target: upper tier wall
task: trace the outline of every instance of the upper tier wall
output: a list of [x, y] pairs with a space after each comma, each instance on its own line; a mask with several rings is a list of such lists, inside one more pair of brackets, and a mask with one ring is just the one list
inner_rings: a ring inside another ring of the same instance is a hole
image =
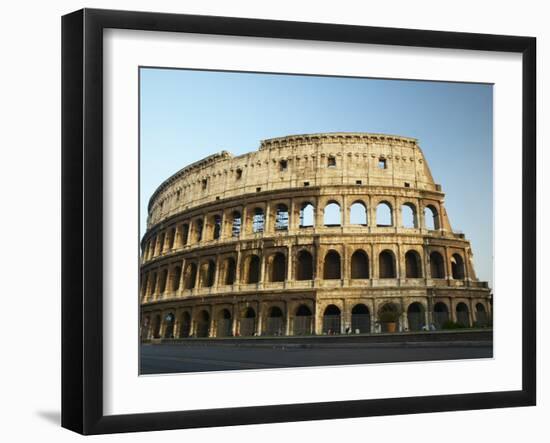
[[149, 201], [148, 228], [165, 218], [196, 206], [244, 194], [307, 186], [352, 185], [360, 181], [364, 185], [408, 187], [421, 190], [438, 190], [422, 152], [415, 139], [395, 136], [359, 133], [333, 133], [290, 136], [262, 141], [259, 150], [236, 157], [225, 151], [207, 157], [184, 168], [161, 184]]

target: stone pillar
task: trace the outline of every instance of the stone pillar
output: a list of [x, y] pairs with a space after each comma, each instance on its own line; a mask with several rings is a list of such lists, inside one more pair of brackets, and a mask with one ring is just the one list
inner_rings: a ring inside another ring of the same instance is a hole
[[286, 282], [290, 282], [293, 281], [293, 271], [292, 273], [293, 268], [294, 256], [292, 250], [292, 245], [289, 244], [287, 248], [287, 267], [286, 278]]
[[258, 303], [257, 314], [256, 331], [256, 335], [261, 337], [262, 333], [262, 329], [263, 325], [262, 326], [263, 321], [263, 317], [264, 313], [263, 312], [264, 308], [263, 304]]
[[343, 227], [349, 226], [350, 222], [350, 217], [348, 205], [348, 200], [346, 195], [345, 194], [342, 198], [341, 209], [342, 212], [341, 217], [341, 222]]
[[241, 284], [239, 283], [243, 280], [241, 275], [242, 271], [241, 266], [241, 255], [242, 255], [239, 249], [238, 250], [239, 246], [237, 246], [236, 254], [235, 267], [236, 267], [235, 272], [235, 276], [234, 285]]
[[394, 199], [394, 203], [395, 207], [394, 208], [395, 214], [395, 218], [394, 222], [396, 229], [396, 231], [403, 226], [402, 215], [402, 209], [401, 205], [402, 205], [399, 199]]
[[421, 199], [417, 200], [418, 216], [418, 222], [419, 226], [418, 227], [422, 230], [426, 230], [425, 217], [423, 204]]
[[213, 280], [213, 284], [211, 290], [217, 289], [218, 287], [218, 281], [220, 273], [219, 274], [220, 264], [220, 257], [218, 253], [216, 256], [215, 263], [215, 267]]
[[317, 199], [314, 216], [315, 216], [315, 227], [318, 228], [324, 226], [324, 208], [321, 208], [321, 204], [320, 199]]
[[182, 294], [184, 290], [185, 276], [185, 271], [186, 259], [183, 259], [181, 263], [180, 281], [179, 282], [178, 291], [177, 295], [181, 295]]

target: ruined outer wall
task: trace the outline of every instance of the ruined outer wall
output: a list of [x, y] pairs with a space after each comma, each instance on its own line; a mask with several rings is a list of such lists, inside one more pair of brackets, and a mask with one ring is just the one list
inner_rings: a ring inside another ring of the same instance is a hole
[[[406, 182], [413, 189], [432, 191], [436, 198], [443, 198], [440, 187], [434, 183], [430, 170], [416, 139], [388, 135], [357, 133], [333, 133], [325, 134], [300, 135], [264, 140], [258, 151], [236, 157], [225, 151], [210, 156], [184, 168], [161, 184], [150, 199], [149, 206], [148, 228], [162, 220], [188, 209], [220, 200], [253, 193], [303, 187], [305, 182], [312, 187], [356, 185], [359, 180], [366, 186], [404, 187]], [[442, 222], [444, 229], [451, 230], [447, 218], [443, 213]], [[330, 156], [335, 158], [336, 168], [326, 167]], [[386, 160], [386, 169], [378, 168], [379, 160]], [[281, 172], [280, 161], [287, 161], [287, 169]]]

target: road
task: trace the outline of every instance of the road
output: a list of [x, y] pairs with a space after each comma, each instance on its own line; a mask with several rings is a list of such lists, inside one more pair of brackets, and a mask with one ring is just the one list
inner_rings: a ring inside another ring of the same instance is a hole
[[195, 345], [185, 344], [141, 344], [141, 374], [152, 374], [194, 372], [315, 366], [420, 361], [483, 358], [492, 358], [492, 341], [479, 340], [477, 341], [444, 341], [433, 343], [411, 343], [407, 342], [355, 344], [345, 343], [325, 343], [309, 345], [290, 343], [284, 343], [244, 346], [232, 343]]

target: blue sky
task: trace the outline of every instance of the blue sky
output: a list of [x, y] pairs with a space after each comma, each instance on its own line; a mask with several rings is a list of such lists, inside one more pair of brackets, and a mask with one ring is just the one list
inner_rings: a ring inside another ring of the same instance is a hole
[[417, 138], [437, 183], [441, 184], [446, 195], [445, 204], [453, 229], [463, 231], [472, 244], [476, 269], [479, 278], [492, 284], [493, 216], [493, 149], [492, 86], [477, 84], [396, 80], [198, 71], [169, 69], [142, 68], [140, 85], [141, 133], [140, 209], [141, 213], [140, 228], [144, 234], [148, 199], [160, 183], [183, 167], [210, 154], [225, 150], [237, 155], [256, 150], [263, 139], [293, 134], [325, 132], [369, 132], [394, 134]]

